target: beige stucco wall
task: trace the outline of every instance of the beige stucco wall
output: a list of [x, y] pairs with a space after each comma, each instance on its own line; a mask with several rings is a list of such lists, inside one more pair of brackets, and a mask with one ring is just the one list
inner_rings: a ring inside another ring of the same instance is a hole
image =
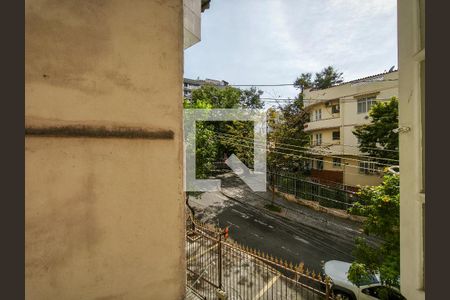
[[184, 204], [182, 182], [182, 68], [183, 42], [183, 0], [151, 1], [147, 0], [119, 1], [26, 0], [26, 103], [26, 128], [44, 125], [56, 128], [70, 124], [82, 125], [86, 128], [93, 126], [130, 126], [156, 132], [173, 132], [173, 136], [153, 139], [106, 138], [101, 135], [95, 138], [26, 136], [25, 205], [25, 279], [26, 299], [181, 299], [184, 293], [185, 272], [184, 267]]
[[[360, 173], [359, 168], [359, 161], [362, 157], [354, 156], [349, 156], [341, 157], [341, 166], [333, 166], [333, 158], [339, 156], [329, 156], [325, 155], [323, 156], [316, 156], [315, 159], [323, 160], [323, 169], [330, 171], [338, 171], [343, 172], [343, 184], [350, 186], [355, 186], [362, 185], [360, 186], [371, 185], [369, 186], [379, 185], [382, 181], [382, 174], [368, 174]], [[317, 160], [314, 160], [314, 167], [315, 169]]]
[[426, 3], [424, 1], [397, 0], [398, 16], [398, 48], [399, 70], [399, 124], [404, 130], [399, 134], [400, 150], [400, 225], [401, 292], [408, 299], [425, 299], [424, 266], [424, 234], [423, 227], [424, 223], [425, 187], [423, 183], [423, 169], [422, 152], [425, 146], [422, 140], [423, 135], [421, 113], [424, 108], [421, 104], [421, 86], [420, 63], [425, 61], [425, 49], [421, 42], [421, 35], [419, 2]]
[[359, 161], [363, 158], [359, 156], [346, 156], [346, 159], [342, 159], [345, 163], [344, 170], [344, 184], [346, 185], [355, 186], [359, 185], [364, 186], [368, 185], [371, 186], [379, 185], [382, 181], [382, 174], [370, 174], [360, 173], [359, 166]]

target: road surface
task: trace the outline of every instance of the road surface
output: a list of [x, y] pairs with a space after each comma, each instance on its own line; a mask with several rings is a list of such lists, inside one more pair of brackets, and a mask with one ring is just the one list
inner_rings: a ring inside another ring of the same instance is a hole
[[215, 224], [223, 228], [228, 226], [230, 238], [242, 244], [296, 264], [303, 262], [309, 270], [321, 271], [321, 262], [334, 259], [350, 262], [354, 259], [351, 254], [353, 247], [353, 240], [348, 239], [323, 231], [319, 228], [315, 228], [294, 222], [272, 215], [253, 207], [231, 199], [220, 192], [208, 192], [203, 194], [197, 199], [191, 197], [189, 201], [196, 212], [196, 217], [203, 221]]

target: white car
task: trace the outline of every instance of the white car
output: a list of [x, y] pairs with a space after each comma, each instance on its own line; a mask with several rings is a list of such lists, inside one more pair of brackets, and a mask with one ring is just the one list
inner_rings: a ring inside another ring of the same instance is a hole
[[369, 281], [356, 285], [351, 282], [347, 279], [347, 276], [351, 263], [334, 260], [325, 262], [324, 267], [323, 266], [325, 275], [329, 276], [332, 282], [332, 290], [337, 299], [364, 300], [370, 300], [381, 299], [379, 295], [379, 291], [386, 288], [390, 289], [390, 293], [388, 300], [406, 300], [406, 298], [400, 294], [398, 290], [394, 288], [384, 286], [381, 284], [378, 276], [373, 276]]

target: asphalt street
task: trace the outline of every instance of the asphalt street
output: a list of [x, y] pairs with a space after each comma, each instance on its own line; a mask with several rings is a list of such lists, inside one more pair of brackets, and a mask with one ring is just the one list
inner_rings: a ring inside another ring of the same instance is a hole
[[269, 215], [265, 212], [251, 206], [233, 200], [218, 192], [203, 193], [199, 199], [190, 199], [191, 204], [196, 212], [196, 217], [204, 221], [216, 224], [223, 228], [229, 226], [229, 237], [241, 244], [257, 249], [296, 264], [303, 262], [306, 267], [317, 272], [321, 270], [321, 262], [334, 259], [351, 262], [353, 258], [351, 254], [353, 247], [353, 241], [313, 227], [293, 222], [274, 215]]

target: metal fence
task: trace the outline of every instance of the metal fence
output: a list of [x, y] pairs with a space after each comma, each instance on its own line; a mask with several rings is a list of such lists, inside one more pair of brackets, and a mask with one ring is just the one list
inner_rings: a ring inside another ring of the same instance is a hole
[[[274, 186], [278, 191], [289, 194], [302, 199], [316, 201], [322, 206], [326, 207], [343, 209], [347, 209], [353, 205], [358, 199], [357, 195], [353, 190], [348, 190], [346, 186], [333, 182], [329, 182], [329, 184], [324, 184], [312, 181], [312, 178], [306, 178], [298, 174], [288, 173], [270, 170], [267, 173], [267, 182], [268, 186]], [[215, 173], [218, 174], [231, 171], [224, 162], [215, 162]]]
[[329, 280], [319, 273], [315, 273], [303, 268], [303, 263], [296, 266], [254, 249], [243, 246], [226, 239], [222, 230], [197, 222], [190, 216], [187, 223], [186, 253], [187, 271], [187, 284], [189, 289], [195, 292], [199, 299], [316, 299], [334, 299]]
[[349, 208], [358, 199], [357, 195], [353, 192], [339, 188], [331, 187], [302, 178], [296, 177], [295, 176], [272, 172], [268, 172], [268, 184], [275, 187], [278, 191], [293, 195], [299, 198], [315, 201], [318, 201], [321, 206], [343, 209]]

